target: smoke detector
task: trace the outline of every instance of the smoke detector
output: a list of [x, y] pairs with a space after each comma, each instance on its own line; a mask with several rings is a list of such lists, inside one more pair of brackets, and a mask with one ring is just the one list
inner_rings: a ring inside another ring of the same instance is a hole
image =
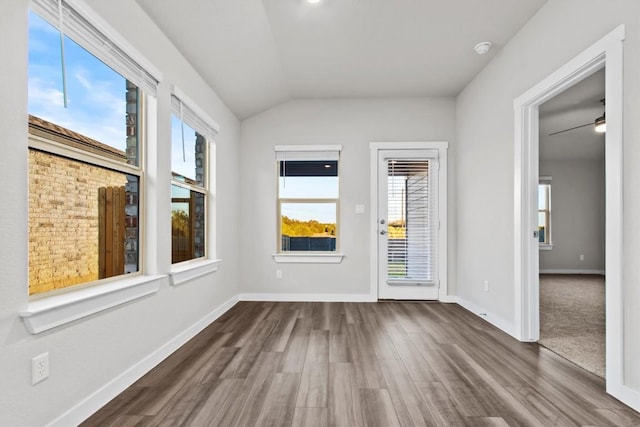
[[486, 54], [490, 49], [492, 44], [491, 43], [491, 42], [486, 41], [484, 42], [478, 43], [474, 48], [475, 51], [480, 55]]

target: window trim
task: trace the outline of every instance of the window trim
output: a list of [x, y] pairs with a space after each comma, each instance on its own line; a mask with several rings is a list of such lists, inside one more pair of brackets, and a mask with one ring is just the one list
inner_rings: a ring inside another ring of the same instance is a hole
[[[340, 157], [343, 145], [276, 145], [274, 148], [276, 161], [276, 253], [272, 255], [276, 263], [340, 263], [344, 256], [340, 251], [340, 170], [341, 166]], [[282, 218], [281, 209], [282, 203], [335, 203], [336, 209], [336, 251], [282, 251]], [[279, 193], [280, 162], [289, 160], [293, 161], [318, 160], [338, 160], [338, 198], [280, 198]]]
[[[145, 203], [147, 186], [146, 182], [147, 166], [146, 151], [149, 140], [148, 135], [156, 135], [148, 129], [149, 122], [154, 122], [157, 109], [156, 87], [148, 89], [141, 79], [115, 68], [92, 48], [71, 38], [90, 54], [100, 59], [122, 77], [138, 86], [138, 158], [137, 165], [119, 162], [36, 135], [28, 133], [27, 148], [37, 150], [138, 177], [138, 244], [138, 271], [84, 283], [58, 291], [46, 292], [28, 296], [27, 305], [19, 314], [30, 334], [37, 334], [156, 293], [167, 274], [145, 275], [148, 264], [148, 250], [146, 246], [146, 227], [149, 219]], [[81, 0], [64, 0], [66, 6], [71, 8], [79, 17], [88, 23], [89, 27], [86, 31], [95, 31], [103, 38], [120, 49], [144, 72], [151, 76], [156, 86], [162, 79], [162, 74], [97, 14]], [[31, 0], [30, 9], [39, 16], [49, 21], [43, 14], [42, 5], [48, 0]]]
[[170, 186], [175, 185], [179, 187], [203, 194], [205, 199], [205, 210], [204, 214], [205, 222], [204, 230], [205, 238], [205, 256], [170, 264], [171, 284], [175, 286], [199, 276], [215, 272], [220, 261], [215, 256], [215, 225], [211, 224], [212, 218], [210, 214], [212, 210], [215, 211], [214, 201], [214, 194], [212, 190], [215, 186], [214, 174], [211, 173], [212, 165], [215, 165], [215, 137], [220, 130], [220, 126], [212, 119], [176, 85], [172, 85], [171, 92], [171, 115], [176, 117], [191, 128], [205, 139], [205, 155], [204, 186], [196, 185], [174, 179], [171, 174]]
[[145, 276], [138, 274], [133, 275], [118, 276], [106, 283], [101, 283], [101, 286], [85, 286], [81, 289], [68, 288], [71, 291], [53, 295], [43, 294], [43, 297], [29, 301], [26, 308], [19, 313], [23, 320], [30, 334], [37, 334], [120, 305], [157, 293], [160, 288], [160, 284], [166, 275]]

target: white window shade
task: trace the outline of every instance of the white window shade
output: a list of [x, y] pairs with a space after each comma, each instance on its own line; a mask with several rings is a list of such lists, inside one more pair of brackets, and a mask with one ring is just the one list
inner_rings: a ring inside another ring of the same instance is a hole
[[314, 145], [310, 146], [298, 145], [280, 145], [275, 147], [276, 160], [281, 161], [335, 161], [339, 160], [339, 156], [342, 149], [342, 145]]
[[[154, 70], [152, 72], [149, 64], [140, 65], [144, 61], [139, 53], [135, 52], [133, 48], [129, 46], [125, 47], [122, 37], [117, 35], [103, 23], [98, 23], [100, 19], [96, 14], [79, 1], [62, 1], [62, 32], [117, 72], [140, 88], [149, 95], [156, 96], [158, 83], [161, 78], [161, 72]], [[58, 5], [58, 0], [32, 0], [31, 5], [33, 10], [40, 16], [56, 28], [60, 29], [60, 20]]]
[[216, 122], [209, 118], [190, 101], [178, 89], [174, 87], [174, 94], [172, 94], [171, 103], [172, 113], [197, 132], [206, 138], [211, 139], [217, 135], [219, 131], [219, 126]]

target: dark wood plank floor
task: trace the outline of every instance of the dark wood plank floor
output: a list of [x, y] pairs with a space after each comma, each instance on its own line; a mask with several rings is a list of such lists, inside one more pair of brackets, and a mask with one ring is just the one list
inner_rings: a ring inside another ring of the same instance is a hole
[[606, 394], [603, 381], [536, 344], [520, 343], [455, 304], [396, 302], [366, 303], [297, 303], [241, 302], [86, 421], [83, 426], [480, 426], [640, 426], [640, 415]]

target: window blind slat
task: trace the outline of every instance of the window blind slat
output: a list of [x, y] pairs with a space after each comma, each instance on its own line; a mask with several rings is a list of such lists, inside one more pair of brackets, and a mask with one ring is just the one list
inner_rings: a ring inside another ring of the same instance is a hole
[[388, 190], [389, 234], [387, 249], [388, 284], [400, 284], [404, 283], [427, 284], [435, 282], [436, 278], [437, 254], [437, 228], [435, 223], [437, 203], [432, 199], [432, 183], [431, 174], [433, 169], [434, 161], [428, 160], [387, 159], [388, 175]]
[[[62, 1], [62, 9], [64, 25], [64, 34], [80, 45], [107, 65], [140, 88], [146, 93], [153, 96], [157, 96], [157, 86], [161, 76], [155, 76], [142, 66], [120, 47], [70, 5], [67, 1]], [[36, 13], [59, 30], [58, 0], [32, 0], [32, 8]]]

